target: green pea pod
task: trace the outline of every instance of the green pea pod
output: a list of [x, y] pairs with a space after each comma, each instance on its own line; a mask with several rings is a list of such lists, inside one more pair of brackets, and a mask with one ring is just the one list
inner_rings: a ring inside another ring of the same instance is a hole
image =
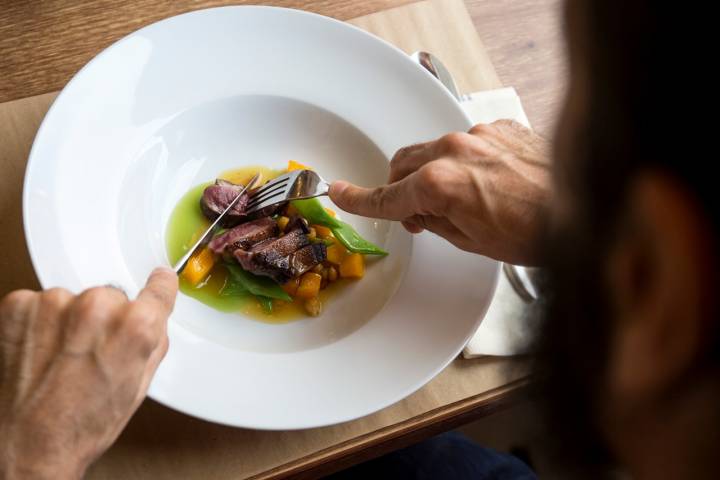
[[367, 255], [388, 255], [388, 253], [377, 246], [361, 237], [353, 227], [345, 222], [339, 221], [340, 226], [336, 227], [331, 227], [334, 236], [350, 251], [354, 253], [359, 253]]
[[295, 200], [290, 203], [297, 209], [301, 216], [305, 218], [310, 224], [318, 224], [330, 228], [339, 227], [341, 222], [329, 214], [317, 198], [310, 198], [312, 199], [299, 200]]
[[246, 295], [249, 293], [248, 289], [245, 287], [233, 277], [231, 276], [226, 284], [221, 291], [220, 294], [223, 297], [238, 297]]
[[265, 296], [256, 296], [256, 297], [260, 303], [261, 306], [266, 314], [272, 314], [273, 310], [273, 299]]
[[275, 282], [269, 278], [255, 275], [247, 272], [237, 265], [226, 264], [227, 269], [235, 280], [236, 280], [251, 293], [259, 297], [261, 296], [265, 297], [274, 298], [287, 301], [292, 301], [292, 298]]
[[361, 237], [353, 227], [346, 223], [335, 218], [328, 213], [317, 198], [302, 200], [296, 200], [291, 203], [305, 219], [311, 224], [318, 224], [330, 228], [337, 239], [351, 252], [372, 255], [387, 255], [388, 253], [377, 246]]

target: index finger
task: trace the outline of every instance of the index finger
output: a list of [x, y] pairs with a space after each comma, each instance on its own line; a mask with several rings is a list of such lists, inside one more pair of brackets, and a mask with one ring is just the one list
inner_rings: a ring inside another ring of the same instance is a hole
[[172, 312], [177, 294], [178, 286], [178, 278], [176, 273], [172, 270], [166, 267], [158, 267], [150, 275], [145, 286], [138, 295], [136, 302], [142, 304], [149, 306], [159, 313], [166, 317]]
[[329, 193], [331, 200], [344, 211], [367, 217], [395, 220], [402, 220], [417, 213], [418, 204], [414, 199], [412, 187], [409, 183], [413, 176], [394, 183], [373, 188], [362, 187], [343, 181], [336, 181], [331, 185]]

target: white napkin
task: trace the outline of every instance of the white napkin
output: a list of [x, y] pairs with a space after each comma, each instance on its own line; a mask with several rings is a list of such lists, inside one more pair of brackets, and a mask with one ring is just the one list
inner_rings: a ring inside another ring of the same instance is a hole
[[[467, 359], [485, 355], [504, 356], [521, 354], [527, 351], [530, 332], [525, 316], [529, 304], [516, 294], [503, 271], [501, 270], [497, 289], [490, 306], [480, 326], [463, 350], [463, 356]], [[519, 98], [514, 88], [503, 88], [494, 90], [473, 93], [468, 100], [461, 104], [474, 123], [490, 123], [499, 119], [512, 119], [529, 127], [530, 125]]]

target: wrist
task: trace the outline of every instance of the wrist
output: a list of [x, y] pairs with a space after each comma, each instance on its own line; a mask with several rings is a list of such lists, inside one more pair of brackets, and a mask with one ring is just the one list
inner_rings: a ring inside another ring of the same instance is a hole
[[[28, 479], [36, 480], [55, 479], [81, 479], [87, 467], [87, 463], [65, 455], [48, 455], [47, 448], [20, 448], [15, 438], [5, 430], [0, 427], [0, 437], [2, 441], [0, 445], [0, 476], [3, 480]], [[58, 456], [62, 458], [54, 460]]]
[[28, 480], [56, 480], [58, 479], [67, 480], [81, 479], [85, 471], [85, 467], [78, 464], [73, 464], [66, 462], [62, 464], [54, 464], [43, 459], [37, 458], [30, 460], [10, 459], [4, 458], [0, 463], [0, 478], [7, 480], [13, 480], [17, 479]]

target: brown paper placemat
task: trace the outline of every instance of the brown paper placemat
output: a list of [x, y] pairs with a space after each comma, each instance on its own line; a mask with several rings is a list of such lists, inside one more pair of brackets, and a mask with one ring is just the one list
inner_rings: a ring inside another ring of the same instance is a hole
[[[265, 432], [231, 428], [209, 423], [177, 413], [149, 400], [144, 403], [116, 444], [91, 469], [87, 478], [160, 479], [193, 478], [273, 478], [303, 471], [328, 461], [337, 461], [344, 456], [443, 421], [505, 397], [525, 382], [527, 368], [513, 360], [483, 359], [471, 361], [456, 360], [430, 383], [411, 396], [380, 412], [355, 421], [326, 428], [288, 432]], [[358, 18], [349, 22], [388, 40], [409, 53], [420, 49], [434, 52], [455, 73], [461, 90], [474, 91], [499, 87], [500, 83], [461, 0], [427, 0]], [[29, 259], [22, 232], [21, 199], [23, 173], [32, 140], [43, 116], [56, 94], [52, 93], [0, 104], [0, 251], [4, 252], [0, 259], [0, 295], [16, 288], [38, 288]]]

